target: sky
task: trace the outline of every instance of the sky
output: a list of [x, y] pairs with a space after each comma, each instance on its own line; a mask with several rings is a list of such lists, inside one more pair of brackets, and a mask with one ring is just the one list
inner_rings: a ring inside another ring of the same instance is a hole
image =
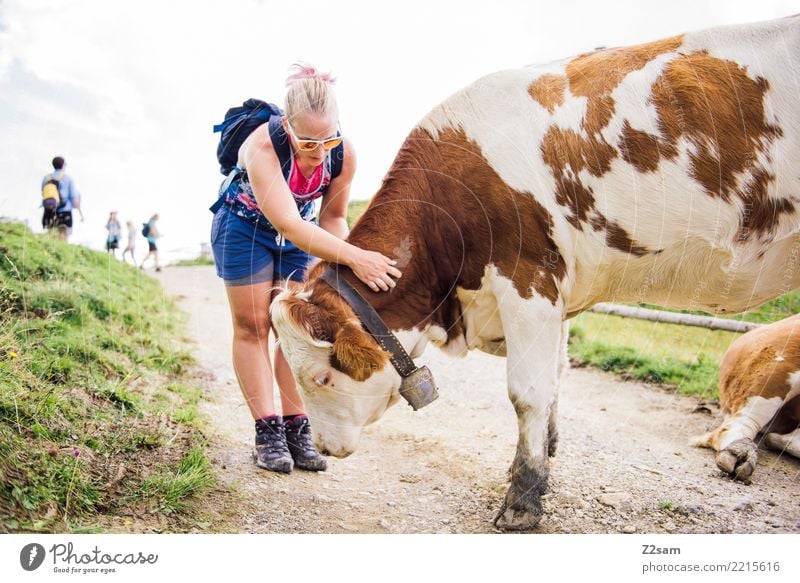
[[40, 232], [41, 180], [55, 155], [65, 156], [67, 168], [83, 198], [85, 222], [76, 224], [72, 241], [99, 249], [104, 245], [107, 214], [114, 209], [122, 221], [133, 220], [138, 227], [154, 213], [160, 213], [161, 246], [167, 259], [198, 256], [201, 242], [208, 241], [213, 203], [221, 180], [215, 155], [218, 136], [210, 131], [229, 108], [253, 96], [282, 105], [289, 65], [302, 60], [336, 75], [341, 129], [354, 143], [359, 161], [351, 193], [353, 200], [372, 197], [406, 135], [425, 114], [446, 97], [489, 72], [561, 59], [600, 46], [623, 46], [713, 26], [771, 19], [800, 12], [800, 3], [783, 0], [563, 1], [554, 2], [490, 0], [374, 2], [234, 0], [197, 2], [158, 0], [0, 0], [0, 211], [0, 215], [25, 220]]

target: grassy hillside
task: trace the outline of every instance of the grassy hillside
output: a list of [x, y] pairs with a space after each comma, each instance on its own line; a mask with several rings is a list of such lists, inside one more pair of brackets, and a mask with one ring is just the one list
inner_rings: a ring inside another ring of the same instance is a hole
[[180, 339], [185, 321], [154, 280], [103, 253], [61, 242], [50, 236], [32, 234], [24, 225], [0, 222], [0, 530], [66, 531], [122, 528], [146, 516], [169, 516], [167, 529], [183, 530], [190, 519], [191, 497], [214, 483], [202, 450], [204, 441], [197, 425], [199, 390], [186, 380], [186, 370], [192, 359]]

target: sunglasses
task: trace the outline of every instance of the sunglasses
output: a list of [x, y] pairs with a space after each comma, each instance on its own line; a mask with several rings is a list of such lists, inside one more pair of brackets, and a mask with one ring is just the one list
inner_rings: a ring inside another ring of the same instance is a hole
[[322, 140], [304, 139], [299, 139], [287, 120], [286, 126], [290, 135], [299, 151], [306, 152], [311, 152], [321, 145], [326, 151], [334, 148], [343, 142], [343, 136], [340, 135]]

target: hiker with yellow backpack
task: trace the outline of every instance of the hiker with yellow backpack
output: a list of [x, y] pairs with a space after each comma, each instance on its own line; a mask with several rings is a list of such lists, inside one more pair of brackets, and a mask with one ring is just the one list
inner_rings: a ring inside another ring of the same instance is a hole
[[73, 223], [72, 210], [77, 210], [83, 222], [84, 219], [80, 204], [80, 196], [71, 179], [65, 172], [64, 168], [66, 164], [63, 157], [57, 156], [52, 161], [54, 171], [43, 178], [42, 183], [42, 204], [43, 210], [42, 225], [45, 230], [57, 229], [59, 238], [66, 240], [71, 233]]

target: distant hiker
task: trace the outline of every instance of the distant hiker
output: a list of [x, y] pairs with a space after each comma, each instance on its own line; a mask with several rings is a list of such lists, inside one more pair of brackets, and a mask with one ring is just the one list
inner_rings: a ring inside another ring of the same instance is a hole
[[44, 210], [42, 220], [42, 225], [46, 230], [57, 229], [59, 237], [65, 241], [72, 232], [73, 220], [72, 211], [77, 209], [82, 221], [84, 220], [80, 203], [80, 195], [76, 189], [72, 180], [65, 172], [64, 168], [66, 163], [63, 157], [57, 156], [52, 161], [54, 171], [43, 178], [42, 183], [42, 206]]
[[136, 265], [135, 254], [135, 245], [137, 233], [133, 222], [129, 220], [126, 223], [127, 232], [128, 234], [127, 245], [122, 255], [122, 262], [126, 261], [126, 255], [130, 252], [131, 259], [134, 266]]
[[143, 224], [142, 235], [147, 239], [149, 248], [148, 254], [147, 254], [139, 267], [144, 270], [144, 265], [149, 257], [153, 256], [155, 264], [155, 271], [160, 272], [161, 270], [158, 259], [157, 239], [161, 237], [160, 233], [157, 226], [157, 222], [159, 218], [159, 214], [154, 214], [148, 222]]
[[111, 211], [106, 225], [106, 229], [108, 232], [106, 246], [107, 251], [115, 255], [118, 248], [121, 235], [121, 226], [117, 218], [117, 212]]

